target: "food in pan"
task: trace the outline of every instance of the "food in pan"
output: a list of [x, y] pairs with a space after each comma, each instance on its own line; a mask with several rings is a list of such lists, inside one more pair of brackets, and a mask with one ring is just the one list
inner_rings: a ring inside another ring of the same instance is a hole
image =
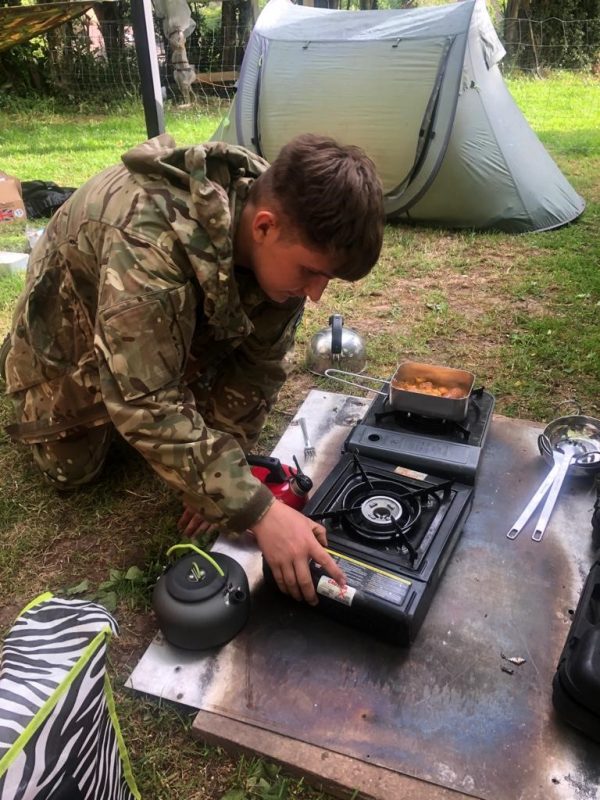
[[410, 380], [393, 381], [394, 388], [412, 392], [418, 392], [439, 397], [445, 397], [451, 399], [460, 399], [464, 398], [466, 394], [465, 389], [457, 386], [450, 387], [443, 385], [437, 385], [426, 378], [418, 376]]

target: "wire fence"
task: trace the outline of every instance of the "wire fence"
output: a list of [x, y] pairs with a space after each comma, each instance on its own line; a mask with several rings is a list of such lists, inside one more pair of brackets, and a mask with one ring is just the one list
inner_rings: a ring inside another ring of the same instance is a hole
[[542, 77], [546, 69], [567, 69], [588, 71], [597, 75], [600, 71], [600, 18], [588, 19], [568, 20], [552, 17], [542, 20], [515, 18], [504, 19], [499, 26], [499, 34], [507, 51], [507, 56], [504, 63], [504, 69], [517, 69]]
[[[34, 92], [54, 95], [75, 105], [87, 102], [99, 107], [140, 96], [140, 82], [132, 27], [129, 19], [99, 20], [93, 11], [27, 44], [12, 48], [7, 57], [0, 59], [0, 86], [16, 94]], [[172, 61], [173, 55], [159, 21], [154, 24], [163, 99], [178, 106], [188, 100], [201, 111], [224, 112], [232, 100], [244, 52], [251, 30], [248, 24], [225, 25], [218, 9], [207, 15], [207, 7], [192, 1], [191, 8], [196, 27], [186, 42], [187, 61], [195, 74], [190, 96], [184, 96], [177, 81]], [[498, 20], [498, 32], [508, 52], [501, 67], [506, 73], [519, 71], [542, 78], [549, 69], [575, 70], [600, 77], [600, 19], [565, 20], [554, 18], [542, 20], [509, 18]]]
[[[132, 29], [129, 23], [111, 23], [103, 25], [104, 31], [112, 29], [112, 35], [99, 40], [94, 26], [89, 26], [93, 39], [99, 44], [93, 49], [88, 49], [89, 34], [80, 30], [61, 32], [60, 39], [48, 48], [46, 79], [51, 93], [57, 92], [61, 98], [76, 103], [86, 99], [110, 103], [141, 96], [140, 79]], [[187, 60], [197, 76], [191, 87], [191, 103], [220, 111], [228, 106], [235, 93], [235, 85], [243, 56], [245, 42], [239, 43], [240, 32], [237, 27], [232, 30], [224, 29], [210, 31], [201, 38], [195, 34], [186, 44]], [[171, 51], [163, 36], [157, 32], [156, 42], [160, 81], [164, 100], [179, 105], [185, 100], [175, 78]], [[230, 49], [230, 55], [224, 56], [226, 41], [236, 42]]]

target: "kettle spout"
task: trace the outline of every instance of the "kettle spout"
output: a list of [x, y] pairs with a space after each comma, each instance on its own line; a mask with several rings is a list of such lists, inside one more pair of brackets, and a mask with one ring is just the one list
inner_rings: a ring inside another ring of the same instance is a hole
[[241, 604], [245, 602], [247, 597], [246, 592], [242, 588], [238, 586], [239, 587], [232, 587], [229, 591], [229, 601], [234, 604]]

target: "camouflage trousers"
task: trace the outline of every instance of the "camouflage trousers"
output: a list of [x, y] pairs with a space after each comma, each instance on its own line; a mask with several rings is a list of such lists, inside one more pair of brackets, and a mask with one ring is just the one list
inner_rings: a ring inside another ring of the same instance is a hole
[[[83, 428], [80, 426], [74, 434], [65, 433], [45, 441], [26, 442], [31, 448], [33, 461], [48, 482], [60, 491], [70, 491], [93, 482], [101, 473], [106, 461], [111, 444], [117, 434], [114, 425], [110, 422], [102, 422], [94, 427]], [[42, 408], [47, 398], [47, 387], [40, 386], [12, 395], [17, 418], [22, 421], [32, 421], [35, 417], [33, 410]], [[196, 406], [201, 415], [206, 414], [207, 388], [205, 379], [198, 378], [188, 383], [196, 401]], [[3, 377], [3, 372], [5, 356], [0, 347], [0, 377]]]
[[[31, 445], [33, 460], [48, 482], [63, 491], [73, 489], [91, 482], [97, 477], [103, 468], [114, 433], [113, 424], [106, 424], [99, 427], [89, 429], [80, 435], [43, 443], [35, 443]], [[4, 384], [6, 359], [10, 346], [10, 337], [8, 334], [0, 347], [0, 382]], [[18, 400], [14, 403], [18, 410], [20, 404]]]
[[80, 436], [60, 439], [55, 441], [31, 445], [33, 460], [48, 482], [60, 491], [68, 491], [93, 482], [103, 469], [115, 431], [112, 423], [90, 429]]

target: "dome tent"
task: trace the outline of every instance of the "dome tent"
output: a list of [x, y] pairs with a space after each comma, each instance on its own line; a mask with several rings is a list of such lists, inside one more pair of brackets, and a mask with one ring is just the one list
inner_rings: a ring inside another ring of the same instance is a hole
[[582, 213], [585, 204], [559, 170], [515, 104], [496, 65], [506, 53], [495, 32], [483, 0], [465, 0], [450, 5], [379, 11], [342, 11], [299, 6], [287, 0], [270, 0], [258, 19], [248, 43], [232, 109], [212, 138], [240, 144], [273, 161], [284, 142], [303, 132], [327, 134], [342, 142], [361, 145], [375, 162], [384, 185], [386, 208], [389, 217], [454, 228], [492, 229], [513, 232], [545, 230], [570, 222]]

